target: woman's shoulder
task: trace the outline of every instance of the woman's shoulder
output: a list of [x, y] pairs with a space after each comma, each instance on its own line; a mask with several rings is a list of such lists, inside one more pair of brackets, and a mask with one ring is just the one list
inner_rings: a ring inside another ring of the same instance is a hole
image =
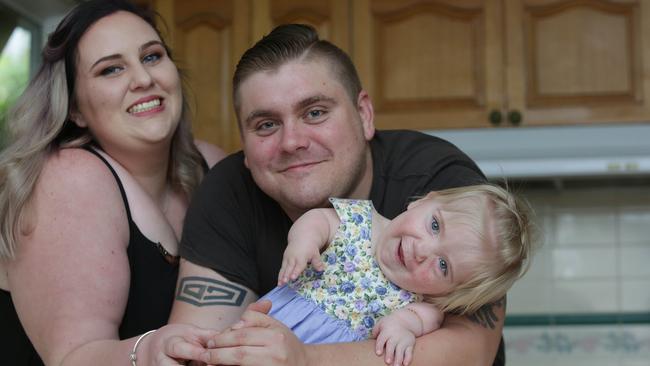
[[69, 171], [84, 172], [87, 174], [95, 174], [110, 173], [105, 164], [93, 153], [83, 148], [64, 148], [56, 151], [49, 155], [45, 162], [44, 169], [52, 169], [65, 172]]
[[49, 155], [45, 162], [39, 178], [39, 185], [42, 187], [49, 187], [49, 191], [53, 193], [59, 189], [69, 192], [70, 196], [82, 198], [86, 195], [94, 196], [97, 200], [108, 199], [113, 199], [116, 194], [120, 194], [114, 177], [107, 165], [91, 152], [81, 148], [63, 148]]
[[[103, 240], [120, 246], [128, 240], [128, 227], [125, 206], [118, 186], [111, 172], [105, 164], [90, 152], [82, 149], [68, 148], [51, 153], [45, 161], [37, 182], [31, 201], [30, 219], [27, 227], [35, 228], [35, 238], [59, 233], [63, 237], [74, 234], [83, 237], [90, 235], [102, 236]], [[74, 245], [75, 240], [70, 239], [70, 245]]]
[[226, 156], [226, 154], [223, 149], [215, 145], [205, 141], [196, 139], [194, 142], [197, 148], [207, 163], [208, 167], [212, 167]]

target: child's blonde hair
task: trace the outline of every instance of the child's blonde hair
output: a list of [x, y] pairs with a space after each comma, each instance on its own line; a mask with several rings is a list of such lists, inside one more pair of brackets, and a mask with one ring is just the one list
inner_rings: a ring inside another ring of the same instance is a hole
[[482, 257], [471, 271], [472, 275], [465, 282], [454, 289], [451, 293], [441, 296], [424, 295], [424, 301], [434, 304], [444, 312], [452, 312], [460, 314], [473, 313], [483, 305], [500, 300], [511, 287], [529, 268], [536, 235], [536, 231], [532, 223], [532, 210], [526, 202], [500, 186], [489, 184], [481, 184], [432, 192], [422, 199], [436, 199], [443, 206], [445, 211], [452, 212], [462, 219], [463, 223], [476, 233], [479, 241], [492, 244], [485, 247], [493, 248], [490, 255]]

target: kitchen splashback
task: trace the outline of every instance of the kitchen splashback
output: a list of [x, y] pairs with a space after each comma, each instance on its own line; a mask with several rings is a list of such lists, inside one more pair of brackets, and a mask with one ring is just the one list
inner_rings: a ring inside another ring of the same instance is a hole
[[642, 183], [626, 186], [587, 182], [583, 184], [572, 184], [560, 188], [519, 182], [510, 187], [528, 198], [536, 212], [536, 221], [544, 235], [544, 243], [534, 259], [531, 269], [508, 293], [508, 315], [504, 334], [508, 364], [512, 366], [555, 366], [568, 365], [613, 366], [647, 366], [650, 359], [650, 251], [650, 184]]

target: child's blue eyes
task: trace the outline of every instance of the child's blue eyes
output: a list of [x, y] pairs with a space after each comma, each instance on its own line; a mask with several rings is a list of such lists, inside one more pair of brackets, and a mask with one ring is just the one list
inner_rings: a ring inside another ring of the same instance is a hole
[[437, 218], [433, 217], [431, 225], [431, 228], [434, 233], [438, 233], [440, 231], [440, 227]]
[[446, 260], [442, 258], [439, 258], [438, 261], [439, 267], [440, 269], [443, 273], [446, 278], [448, 270]]

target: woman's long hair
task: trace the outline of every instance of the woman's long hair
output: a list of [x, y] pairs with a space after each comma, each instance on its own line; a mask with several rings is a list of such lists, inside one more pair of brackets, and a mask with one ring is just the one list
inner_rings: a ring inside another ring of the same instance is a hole
[[[74, 93], [76, 72], [77, 47], [81, 37], [97, 20], [119, 11], [131, 12], [147, 22], [160, 34], [155, 24], [153, 13], [140, 8], [126, 0], [91, 0], [78, 5], [61, 21], [55, 31], [50, 35], [42, 53], [42, 63], [40, 69], [8, 114], [7, 123], [8, 145], [0, 154], [0, 259], [13, 259], [20, 231], [27, 232], [32, 229], [23, 222], [29, 202], [44, 164], [49, 155], [62, 148], [79, 147], [93, 143], [93, 138], [87, 129], [78, 127], [70, 118], [70, 113], [75, 107]], [[168, 176], [168, 180], [175, 189], [181, 189], [189, 198], [202, 179], [204, 168], [203, 160], [193, 141], [187, 103], [184, 92], [181, 120], [172, 138]]]

